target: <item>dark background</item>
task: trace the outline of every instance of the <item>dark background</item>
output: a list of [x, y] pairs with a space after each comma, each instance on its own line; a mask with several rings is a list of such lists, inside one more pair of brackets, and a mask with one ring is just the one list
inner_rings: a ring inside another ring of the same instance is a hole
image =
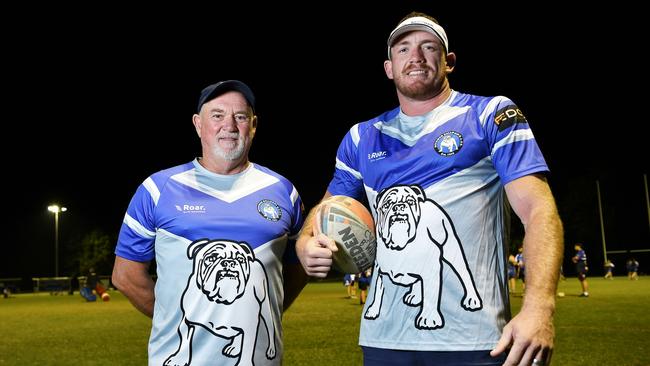
[[[56, 202], [69, 208], [60, 217], [61, 276], [75, 271], [66, 261], [68, 249], [94, 228], [116, 237], [127, 206], [138, 185], [153, 172], [189, 161], [200, 154], [200, 145], [191, 122], [201, 88], [220, 79], [241, 79], [253, 88], [258, 101], [259, 125], [250, 160], [275, 170], [293, 181], [308, 208], [320, 200], [333, 171], [336, 147], [352, 124], [368, 119], [398, 104], [393, 85], [383, 72], [387, 36], [401, 18], [413, 9], [433, 14], [447, 30], [451, 50], [457, 54], [457, 68], [450, 78], [453, 90], [482, 95], [505, 95], [514, 100], [527, 116], [552, 172], [549, 177], [566, 229], [565, 273], [572, 274], [573, 242], [583, 242], [595, 274], [601, 273], [603, 260], [595, 181], [600, 180], [608, 250], [650, 249], [650, 237], [642, 174], [648, 173], [647, 102], [647, 38], [641, 11], [624, 6], [568, 10], [545, 2], [543, 6], [527, 5], [527, 11], [514, 7], [457, 5], [442, 7], [434, 2], [389, 4], [328, 2], [303, 8], [278, 5], [263, 9], [245, 3], [243, 9], [197, 8], [186, 11], [174, 8], [137, 9], [28, 9], [3, 16], [15, 22], [3, 27], [3, 94], [4, 232], [0, 254], [0, 277], [54, 276], [54, 219], [46, 206]], [[622, 274], [627, 254], [614, 256], [616, 274]], [[643, 271], [650, 263], [650, 257], [637, 255]]]

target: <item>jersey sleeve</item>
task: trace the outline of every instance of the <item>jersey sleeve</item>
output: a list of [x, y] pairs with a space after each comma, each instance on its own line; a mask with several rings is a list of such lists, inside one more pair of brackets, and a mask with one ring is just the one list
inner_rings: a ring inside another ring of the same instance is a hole
[[284, 255], [283, 261], [286, 263], [299, 263], [295, 247], [296, 241], [299, 235], [300, 230], [304, 222], [304, 206], [300, 197], [295, 187], [292, 186], [292, 190], [290, 197], [292, 204], [292, 211], [291, 215], [292, 219], [289, 235], [289, 240]]
[[496, 169], [504, 184], [523, 176], [541, 172], [548, 172], [548, 167], [538, 146], [528, 122], [523, 113], [510, 99], [500, 96], [493, 99], [488, 105], [489, 113], [485, 114], [485, 120], [481, 121], [485, 127], [491, 151], [492, 160]]
[[116, 255], [130, 260], [142, 262], [151, 261], [154, 257], [155, 225], [154, 212], [159, 191], [153, 180], [150, 177], [139, 186], [131, 200], [126, 213], [121, 227], [115, 252]]
[[337, 151], [334, 175], [328, 187], [328, 191], [333, 195], [345, 195], [360, 200], [365, 198], [362, 175], [360, 169], [358, 156], [359, 130], [359, 123], [350, 129], [341, 142]]
[[289, 235], [290, 238], [295, 238], [299, 233], [304, 221], [304, 207], [300, 196], [295, 187], [292, 186], [292, 191], [290, 197], [292, 204], [292, 218], [291, 229]]

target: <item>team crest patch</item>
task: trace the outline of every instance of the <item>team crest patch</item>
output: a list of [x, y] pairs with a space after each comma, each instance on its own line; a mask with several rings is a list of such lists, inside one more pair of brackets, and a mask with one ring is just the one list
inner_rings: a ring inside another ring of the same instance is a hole
[[278, 204], [271, 200], [265, 199], [258, 202], [257, 209], [261, 216], [270, 221], [279, 221], [282, 215], [282, 212]]
[[460, 150], [463, 145], [463, 138], [461, 134], [457, 132], [453, 131], [448, 132], [444, 133], [437, 138], [434, 143], [434, 148], [436, 152], [442, 156], [450, 156], [456, 154]]

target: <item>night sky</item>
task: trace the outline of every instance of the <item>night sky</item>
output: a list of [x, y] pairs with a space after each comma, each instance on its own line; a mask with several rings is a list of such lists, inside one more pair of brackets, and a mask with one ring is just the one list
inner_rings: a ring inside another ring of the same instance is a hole
[[[108, 9], [83, 16], [51, 16], [45, 8], [37, 14], [15, 14], [21, 26], [5, 32], [3, 56], [3, 151], [5, 198], [4, 210], [5, 234], [1, 246], [0, 277], [50, 276], [54, 274], [54, 219], [46, 206], [56, 202], [69, 208], [60, 218], [60, 251], [95, 227], [116, 237], [128, 203], [139, 184], [153, 172], [190, 161], [200, 154], [200, 144], [191, 122], [201, 88], [218, 80], [241, 79], [256, 92], [259, 123], [250, 160], [281, 173], [294, 183], [308, 208], [319, 200], [333, 172], [336, 147], [352, 124], [365, 121], [397, 105], [394, 87], [383, 72], [387, 36], [401, 18], [413, 9], [433, 14], [445, 28], [458, 61], [450, 80], [453, 89], [478, 95], [506, 95], [523, 110], [551, 169], [550, 181], [566, 228], [567, 257], [573, 254], [572, 243], [582, 241], [598, 270], [603, 259], [596, 196], [596, 178], [601, 182], [608, 249], [650, 249], [650, 237], [642, 177], [648, 173], [648, 152], [646, 94], [648, 77], [643, 20], [638, 10], [627, 8], [570, 11], [548, 7], [528, 10], [484, 6], [473, 10], [467, 5], [439, 8], [434, 2], [391, 6], [353, 9], [329, 2], [306, 9], [289, 9], [255, 10], [194, 9], [186, 15], [176, 9], [157, 9], [155, 14], [127, 9]], [[625, 266], [621, 257], [617, 270]]]

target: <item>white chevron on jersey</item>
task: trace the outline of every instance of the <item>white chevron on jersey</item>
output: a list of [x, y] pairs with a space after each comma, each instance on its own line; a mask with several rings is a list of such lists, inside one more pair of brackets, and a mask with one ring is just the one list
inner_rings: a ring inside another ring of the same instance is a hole
[[411, 133], [406, 133], [401, 129], [391, 125], [387, 124], [383, 121], [378, 121], [373, 125], [384, 134], [385, 134], [399, 140], [407, 146], [412, 146], [416, 144], [421, 137], [432, 132], [448, 121], [467, 112], [470, 107], [452, 107], [443, 105], [441, 106], [428, 116], [426, 122], [420, 126], [424, 127], [419, 131], [408, 131]]
[[247, 175], [247, 180], [239, 179], [233, 183], [230, 181], [225, 181], [223, 186], [212, 187], [197, 179], [196, 171], [192, 170], [183, 172], [175, 175], [170, 178], [174, 180], [229, 203], [233, 202], [252, 193], [260, 190], [278, 182], [277, 178], [254, 169], [250, 166], [247, 170], [241, 173]]

